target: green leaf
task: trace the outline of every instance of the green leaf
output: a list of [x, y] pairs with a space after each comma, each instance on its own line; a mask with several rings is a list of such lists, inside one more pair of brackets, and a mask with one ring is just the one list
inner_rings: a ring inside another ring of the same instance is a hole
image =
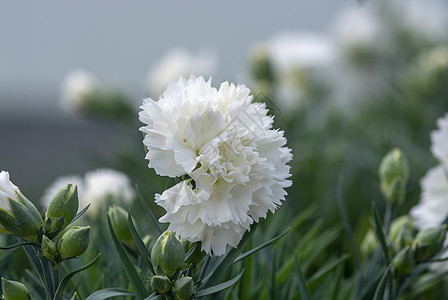
[[284, 231], [284, 232], [268, 241], [260, 245], [255, 248], [251, 249], [251, 250], [244, 253], [236, 258], [234, 262], [235, 263], [247, 257], [271, 244], [282, 237], [288, 233], [289, 229], [288, 227], [288, 229]]
[[128, 255], [122, 245], [120, 241], [116, 235], [111, 224], [109, 214], [107, 218], [108, 222], [109, 230], [111, 234], [113, 242], [118, 253], [121, 264], [134, 288], [136, 294], [138, 299], [142, 299], [148, 296], [148, 293], [145, 287], [144, 283], [140, 277]]
[[379, 241], [385, 257], [387, 265], [391, 264], [391, 259], [389, 253], [388, 246], [387, 248], [386, 238], [384, 233], [382, 229], [382, 223], [377, 209], [376, 208], [375, 203], [373, 203], [372, 208], [372, 213], [374, 217], [374, 223], [375, 231]]
[[216, 265], [214, 265], [211, 272], [207, 275], [205, 279], [203, 279], [203, 283], [205, 283], [205, 287], [215, 286], [220, 280], [224, 274], [229, 268], [233, 263], [238, 256], [242, 251], [250, 238], [255, 232], [257, 227], [257, 222], [252, 227], [251, 231], [245, 233], [237, 248], [232, 248], [229, 252], [225, 254], [223, 258], [220, 258]]
[[77, 213], [73, 219], [70, 223], [72, 223], [76, 221], [78, 219], [83, 215], [84, 215], [86, 211], [87, 211], [91, 204], [88, 204], [87, 206], [78, 213]]
[[157, 230], [159, 235], [163, 233], [163, 231], [160, 226], [157, 220], [152, 213], [150, 209], [141, 195], [141, 194], [137, 185], [136, 184], [135, 188], [138, 198], [141, 204], [150, 218], [154, 224]]
[[132, 218], [131, 209], [129, 209], [128, 219], [128, 223], [132, 237], [133, 237], [134, 241], [139, 252], [147, 266], [153, 275], [155, 275], [155, 273], [150, 257], [150, 253], [146, 246], [142, 240], [132, 220]]
[[194, 243], [190, 250], [185, 254], [185, 258], [184, 261], [188, 260], [189, 257], [190, 259], [190, 257], [194, 252], [198, 246], [198, 243]]
[[101, 253], [99, 253], [92, 261], [82, 267], [75, 270], [71, 272], [64, 276], [57, 289], [55, 295], [53, 299], [56, 300], [62, 300], [63, 293], [66, 286], [72, 277], [78, 273], [88, 268], [96, 262], [101, 255]]
[[135, 294], [129, 292], [124, 290], [117, 289], [111, 288], [106, 288], [108, 289], [103, 289], [95, 292], [86, 298], [86, 300], [101, 300], [119, 296], [134, 296]]
[[194, 296], [199, 298], [205, 296], [219, 292], [228, 288], [234, 285], [241, 277], [244, 272], [244, 269], [241, 273], [232, 279], [217, 285], [198, 291]]
[[354, 256], [355, 265], [357, 270], [361, 270], [361, 258], [358, 247], [357, 246], [354, 237], [353, 231], [351, 227], [349, 217], [348, 219], [347, 211], [345, 206], [343, 197], [342, 192], [342, 180], [340, 177], [339, 180], [337, 187], [337, 200], [342, 220], [349, 239], [350, 245], [351, 248]]
[[390, 278], [389, 274], [390, 268], [391, 270], [392, 265], [389, 265], [387, 269], [384, 272], [378, 285], [374, 295], [373, 300], [383, 300], [384, 295], [387, 283], [389, 278]]
[[148, 297], [143, 300], [154, 300], [160, 297], [160, 296], [163, 297], [164, 297], [162, 294], [154, 293], [152, 294]]
[[297, 275], [299, 282], [299, 286], [302, 298], [304, 300], [312, 299], [310, 293], [306, 280], [300, 268], [298, 259], [297, 255], [297, 251], [296, 253], [295, 256], [295, 263], [297, 274]]
[[326, 264], [323, 268], [316, 272], [308, 281], [308, 285], [311, 290], [326, 276], [335, 268], [338, 266], [347, 259], [347, 258], [351, 256], [347, 254], [331, 262]]

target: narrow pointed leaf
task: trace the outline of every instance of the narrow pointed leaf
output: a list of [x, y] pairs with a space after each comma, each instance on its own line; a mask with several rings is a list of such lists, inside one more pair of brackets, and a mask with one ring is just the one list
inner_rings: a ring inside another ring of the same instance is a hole
[[374, 295], [373, 300], [383, 300], [386, 287], [389, 277], [390, 279], [389, 272], [390, 270], [392, 265], [389, 265], [387, 269], [384, 272], [378, 285]]
[[91, 204], [88, 204], [86, 207], [76, 214], [72, 221], [69, 223], [72, 223], [76, 221], [78, 219], [83, 215], [84, 215], [86, 211], [87, 211]]
[[107, 288], [109, 289], [103, 289], [96, 292], [87, 297], [86, 300], [101, 300], [119, 296], [134, 296], [135, 294], [129, 292], [124, 290], [117, 289], [111, 288]]
[[310, 289], [312, 289], [326, 276], [334, 269], [346, 260], [346, 259], [351, 256], [347, 254], [329, 263], [326, 263], [326, 265], [314, 274], [311, 277], [308, 281], [308, 285]]
[[163, 231], [160, 226], [157, 220], [152, 213], [150, 209], [143, 198], [137, 185], [136, 184], [135, 188], [138, 198], [141, 204], [148, 215], [154, 224], [156, 229], [157, 229], [159, 235], [163, 233]]
[[297, 253], [295, 255], [295, 263], [297, 275], [299, 282], [299, 286], [301, 294], [303, 300], [307, 300], [312, 299], [310, 293], [306, 280], [300, 268], [298, 260]]
[[151, 272], [154, 276], [155, 272], [150, 258], [150, 253], [140, 236], [134, 224], [132, 219], [131, 210], [129, 209], [128, 219], [128, 223], [130, 230], [131, 234], [133, 238], [137, 248], [144, 261]]
[[236, 258], [234, 262], [235, 263], [247, 257], [268, 246], [276, 241], [288, 233], [289, 229], [289, 227], [287, 230], [268, 241], [244, 253]]
[[213, 294], [219, 292], [228, 288], [234, 285], [241, 277], [244, 271], [244, 269], [241, 273], [232, 279], [217, 285], [198, 291], [195, 295], [195, 297], [201, 297]]
[[148, 296], [148, 293], [142, 280], [125, 250], [120, 241], [116, 235], [111, 224], [109, 215], [107, 219], [108, 221], [109, 231], [110, 231], [115, 248], [116, 249], [122, 266], [124, 270], [129, 279], [132, 284], [138, 299], [142, 299]]
[[82, 267], [75, 270], [71, 272], [64, 276], [57, 289], [54, 298], [54, 300], [60, 300], [62, 299], [64, 290], [66, 286], [72, 277], [78, 273], [88, 268], [94, 264], [98, 259], [101, 255], [101, 253], [99, 253], [92, 261]]
[[387, 244], [385, 235], [382, 229], [383, 228], [381, 220], [377, 209], [376, 208], [375, 204], [373, 204], [372, 209], [372, 211], [374, 218], [375, 231], [378, 239], [380, 243], [382, 249], [385, 256], [386, 261], [387, 265], [389, 265], [391, 261]]

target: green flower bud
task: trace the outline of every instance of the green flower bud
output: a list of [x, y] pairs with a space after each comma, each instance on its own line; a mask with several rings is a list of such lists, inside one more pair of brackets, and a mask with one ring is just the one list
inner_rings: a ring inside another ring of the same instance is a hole
[[415, 229], [413, 225], [412, 221], [410, 217], [405, 215], [394, 220], [391, 224], [389, 235], [389, 239], [397, 250], [401, 249], [407, 246], [411, 246], [413, 242], [415, 234]]
[[90, 226], [85, 227], [81, 227], [75, 226], [63, 234], [57, 246], [58, 250], [61, 260], [63, 260], [74, 257], [78, 256], [85, 252], [89, 244], [89, 240]]
[[406, 186], [409, 178], [409, 165], [407, 159], [401, 151], [401, 150], [394, 148], [385, 156], [381, 162], [379, 169], [380, 184], [382, 192], [389, 204], [393, 204], [396, 203], [401, 204], [404, 200], [406, 190]]
[[173, 292], [176, 300], [187, 300], [191, 298], [195, 291], [193, 282], [192, 277], [187, 276], [183, 276], [175, 281], [173, 285]]
[[198, 243], [192, 243], [188, 241], [181, 241], [182, 245], [185, 253], [186, 253], [196, 244], [198, 244], [193, 252], [185, 261], [184, 267], [188, 267], [191, 264], [197, 264], [202, 260], [205, 255], [205, 251], [201, 251], [201, 247], [199, 241]]
[[53, 261], [57, 262], [59, 254], [58, 256], [58, 253], [57, 248], [55, 243], [46, 236], [44, 235], [42, 238], [42, 243], [41, 247], [44, 257], [52, 261]]
[[45, 216], [46, 221], [45, 226], [46, 232], [49, 233], [55, 232], [64, 228], [71, 222], [77, 213], [79, 204], [77, 186], [70, 183], [68, 184], [57, 192], [49, 203]]
[[108, 209], [108, 215], [110, 216], [111, 224], [119, 240], [121, 241], [131, 248], [135, 250], [136, 248], [133, 238], [128, 225], [128, 212], [122, 208], [114, 205]]
[[442, 250], [445, 239], [446, 231], [446, 225], [444, 225], [439, 227], [423, 230], [418, 233], [413, 243], [413, 246], [416, 252], [416, 256], [418, 261], [424, 261], [429, 259], [435, 255]]
[[15, 281], [6, 280], [5, 278], [2, 278], [2, 284], [3, 296], [5, 300], [25, 300], [29, 299], [30, 295], [28, 290], [25, 285], [19, 282]]
[[[171, 279], [176, 272], [183, 264], [185, 256], [180, 240], [175, 236], [174, 232], [170, 231], [166, 231], [162, 233], [156, 241], [152, 249], [151, 254], [152, 262], [157, 274], [160, 275], [166, 274]], [[159, 269], [162, 271], [160, 273]]]
[[164, 275], [156, 275], [151, 278], [151, 286], [155, 292], [159, 293], [164, 294], [170, 291], [172, 284], [169, 278]]
[[372, 229], [369, 229], [366, 233], [366, 234], [360, 246], [361, 253], [366, 256], [371, 255], [378, 248], [379, 244], [376, 234]]
[[31, 201], [29, 201], [18, 189], [14, 191], [14, 198], [5, 197], [4, 199], [0, 194], [0, 232], [12, 234], [30, 242], [37, 242], [39, 233], [43, 223], [41, 215]]
[[395, 257], [392, 263], [394, 268], [395, 268], [397, 277], [401, 278], [408, 274], [412, 271], [415, 266], [416, 263], [414, 257], [414, 253], [411, 249], [410, 247], [406, 247], [399, 252], [398, 253]]
[[269, 85], [273, 83], [274, 79], [274, 74], [272, 68], [271, 61], [270, 61], [267, 49], [264, 46], [260, 45], [254, 48], [252, 58], [250, 64], [252, 74], [257, 81], [264, 82]]

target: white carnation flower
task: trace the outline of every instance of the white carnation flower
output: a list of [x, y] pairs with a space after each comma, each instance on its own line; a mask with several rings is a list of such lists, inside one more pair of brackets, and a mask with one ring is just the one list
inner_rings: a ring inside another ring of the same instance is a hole
[[432, 145], [431, 149], [433, 154], [444, 166], [444, 167], [448, 169], [448, 114], [446, 114], [445, 117], [441, 118], [437, 121], [438, 126], [438, 130], [432, 132], [431, 137]]
[[152, 68], [147, 76], [147, 86], [151, 95], [158, 95], [163, 92], [170, 81], [176, 80], [181, 76], [188, 76], [191, 74], [200, 74], [211, 75], [218, 65], [217, 54], [213, 49], [208, 48], [200, 49], [197, 53], [193, 54], [189, 50], [182, 47], [176, 47], [167, 52], [167, 54]]
[[117, 203], [121, 203], [130, 204], [135, 197], [135, 193], [130, 180], [124, 173], [109, 169], [99, 169], [86, 173], [84, 177], [83, 186], [80, 199], [80, 207], [84, 207], [89, 204], [91, 204], [88, 211], [93, 216], [97, 215], [103, 203], [109, 201]]
[[81, 109], [84, 104], [85, 100], [85, 96], [94, 91], [97, 87], [98, 82], [96, 77], [91, 73], [87, 71], [83, 70], [76, 70], [67, 74], [62, 84], [62, 94], [61, 98], [63, 108], [69, 111], [77, 111]]
[[172, 82], [158, 101], [146, 99], [141, 107], [140, 121], [147, 125], [141, 128], [146, 135], [143, 141], [148, 150], [146, 157], [149, 161], [149, 167], [154, 168], [158, 174], [172, 177], [187, 175], [191, 178], [181, 182], [156, 197], [156, 202], [166, 210], [166, 214], [159, 221], [170, 222], [169, 230], [173, 230], [183, 239], [192, 242], [202, 241], [202, 250], [209, 254], [221, 255], [225, 253], [226, 245], [237, 246], [245, 231], [250, 229], [250, 224], [266, 217], [268, 211], [274, 212], [286, 195], [285, 188], [291, 185], [288, 163], [292, 157], [282, 132], [272, 129], [272, 117], [268, 116], [265, 104], [254, 103], [249, 89], [242, 85], [222, 83], [219, 89], [213, 88], [210, 80], [206, 81], [201, 77], [192, 76], [187, 80], [181, 77], [177, 82]]
[[[80, 176], [74, 175], [66, 175], [68, 176], [63, 176], [59, 177], [45, 190], [43, 195], [41, 198], [41, 202], [43, 206], [44, 207], [48, 207], [49, 204], [53, 197], [55, 196], [56, 192], [65, 187], [68, 183], [72, 183], [73, 185], [77, 185], [78, 195], [79, 199], [82, 199], [82, 191], [83, 187], [82, 179]], [[81, 209], [83, 208], [85, 207], [81, 207]]]
[[425, 176], [421, 181], [421, 187], [422, 191], [421, 196], [421, 200], [419, 204], [412, 208], [411, 215], [414, 218], [416, 226], [421, 230], [439, 226], [448, 216], [448, 184], [447, 171], [440, 165], [429, 170]]

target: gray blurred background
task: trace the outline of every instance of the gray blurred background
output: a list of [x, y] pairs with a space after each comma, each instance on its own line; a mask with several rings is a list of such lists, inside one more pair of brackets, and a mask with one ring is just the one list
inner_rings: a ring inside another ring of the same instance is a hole
[[[110, 150], [124, 144], [128, 139], [123, 130], [110, 123], [106, 125], [65, 113], [59, 106], [61, 81], [68, 72], [78, 68], [87, 69], [106, 82], [123, 90], [138, 105], [145, 96], [144, 81], [148, 71], [166, 51], [175, 46], [183, 46], [193, 51], [204, 45], [214, 47], [218, 52], [219, 66], [214, 78], [215, 84], [221, 80], [238, 81], [247, 69], [248, 51], [254, 42], [268, 38], [277, 32], [298, 30], [316, 32], [327, 30], [334, 16], [348, 6], [357, 6], [356, 0], [248, 1], [129, 1], [108, 0], [92, 1], [51, 1], [45, 0], [24, 2], [1, 0], [0, 8], [0, 169], [10, 172], [11, 179], [30, 198], [35, 199], [41, 197], [43, 191], [57, 176], [75, 173], [81, 174], [95, 167], [107, 167], [112, 154]], [[147, 164], [143, 156], [140, 163]]]

